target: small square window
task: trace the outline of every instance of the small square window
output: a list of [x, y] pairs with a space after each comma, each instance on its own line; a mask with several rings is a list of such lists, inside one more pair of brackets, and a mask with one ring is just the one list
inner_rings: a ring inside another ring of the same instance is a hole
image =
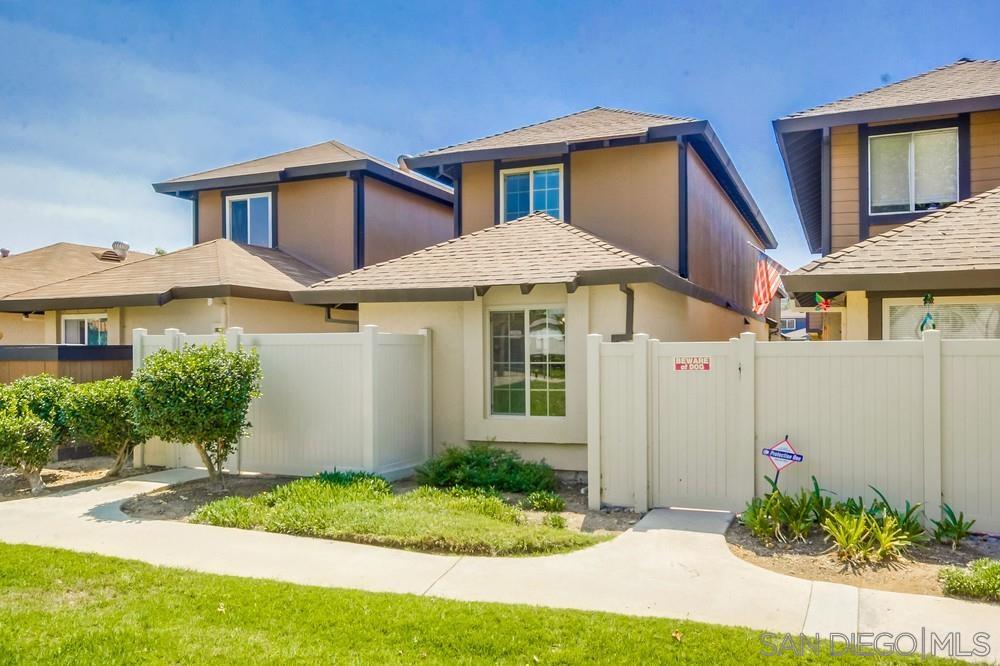
[[256, 193], [254, 194], [227, 196], [226, 200], [227, 226], [227, 237], [234, 242], [242, 244], [269, 247], [273, 247], [272, 230], [272, 193]]
[[503, 189], [501, 199], [503, 207], [500, 218], [504, 221], [514, 220], [534, 212], [543, 212], [561, 220], [562, 188], [562, 166], [545, 166], [503, 171], [501, 180]]

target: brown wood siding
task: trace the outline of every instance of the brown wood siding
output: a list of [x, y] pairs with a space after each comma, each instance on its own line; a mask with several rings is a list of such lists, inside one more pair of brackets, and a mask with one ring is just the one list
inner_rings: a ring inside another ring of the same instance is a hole
[[754, 274], [759, 254], [760, 242], [708, 169], [693, 150], [688, 150], [688, 262], [691, 281], [727, 298], [735, 304], [751, 310]]
[[461, 190], [462, 235], [487, 228], [493, 225], [494, 221], [495, 202], [494, 197], [494, 168], [493, 161], [467, 163], [462, 165]]
[[830, 146], [831, 164], [830, 201], [831, 241], [831, 251], [837, 251], [858, 242], [860, 223], [859, 192], [860, 177], [859, 162], [859, 138], [857, 125], [831, 128]]
[[970, 114], [970, 194], [975, 195], [996, 187], [1000, 186], [1000, 111], [990, 111]]
[[570, 171], [570, 223], [621, 247], [677, 271], [679, 262], [678, 156], [677, 144], [673, 142], [658, 142], [641, 145], [571, 152]]
[[447, 240], [452, 237], [454, 224], [452, 207], [367, 177], [365, 183], [365, 263], [369, 265], [401, 256]]
[[222, 237], [222, 211], [221, 194], [219, 190], [203, 191], [198, 194], [199, 207], [198, 216], [198, 242], [202, 243], [217, 239]]
[[9, 383], [21, 377], [45, 373], [58, 377], [67, 377], [72, 379], [76, 382], [85, 382], [114, 377], [130, 377], [132, 370], [132, 360], [68, 361], [44, 361], [28, 360], [26, 361], [0, 361], [0, 383]]

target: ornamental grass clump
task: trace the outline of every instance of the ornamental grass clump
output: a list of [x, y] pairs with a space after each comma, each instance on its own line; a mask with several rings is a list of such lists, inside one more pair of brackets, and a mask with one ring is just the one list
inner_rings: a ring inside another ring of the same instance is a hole
[[161, 350], [148, 357], [135, 374], [135, 416], [139, 429], [150, 437], [159, 437], [162, 441], [194, 445], [207, 469], [211, 479], [224, 486], [222, 468], [226, 460], [235, 450], [241, 437], [248, 436], [251, 424], [246, 420], [251, 401], [260, 395], [261, 370], [257, 351], [241, 348], [235, 351], [228, 351], [222, 339], [212, 345], [186, 345], [178, 351]]

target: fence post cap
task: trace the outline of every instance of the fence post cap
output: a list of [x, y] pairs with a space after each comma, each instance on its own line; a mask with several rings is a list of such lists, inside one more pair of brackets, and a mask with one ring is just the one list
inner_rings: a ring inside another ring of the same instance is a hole
[[740, 334], [740, 340], [756, 341], [757, 335], [751, 331], [747, 331]]

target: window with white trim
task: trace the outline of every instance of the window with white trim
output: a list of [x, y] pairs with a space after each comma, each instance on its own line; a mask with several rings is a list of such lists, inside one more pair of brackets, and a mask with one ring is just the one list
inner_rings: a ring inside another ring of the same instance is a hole
[[490, 411], [492, 415], [515, 416], [562, 417], [566, 415], [565, 309], [552, 307], [537, 307], [524, 309], [490, 311], [489, 324], [491, 348], [490, 379]]
[[502, 170], [500, 174], [501, 192], [501, 220], [510, 221], [537, 211], [546, 213], [557, 219], [562, 219], [562, 180], [563, 176], [562, 165], [550, 165], [544, 166]]
[[782, 330], [794, 330], [796, 327], [796, 319], [783, 319], [781, 326]]
[[272, 230], [272, 194], [268, 192], [226, 196], [226, 224], [227, 238], [237, 243], [265, 247], [273, 247]]
[[930, 327], [927, 317], [928, 313], [933, 323], [933, 328], [940, 331], [943, 339], [1000, 339], [1000, 299], [996, 302], [942, 302], [940, 298], [936, 304], [924, 305], [918, 302], [886, 303], [888, 324], [884, 337], [891, 340], [920, 339], [923, 330]]
[[957, 201], [959, 188], [958, 147], [958, 128], [941, 129], [903, 133], [877, 135], [869, 137], [869, 214], [874, 215], [929, 211], [945, 207]]
[[108, 342], [108, 318], [106, 314], [74, 314], [62, 316], [62, 343], [68, 345], [106, 346]]

